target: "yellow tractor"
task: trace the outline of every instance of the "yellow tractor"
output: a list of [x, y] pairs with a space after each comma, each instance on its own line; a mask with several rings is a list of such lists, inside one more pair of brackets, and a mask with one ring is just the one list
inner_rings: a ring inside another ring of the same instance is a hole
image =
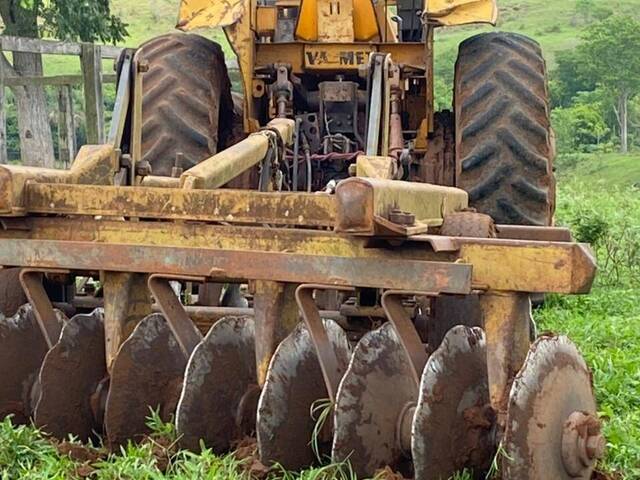
[[178, 28], [223, 27], [236, 54], [243, 95], [233, 94], [222, 48], [203, 36], [172, 32], [123, 53], [117, 64], [119, 86], [108, 144], [84, 147], [68, 171], [4, 165], [0, 169], [0, 308], [0, 414], [18, 423], [31, 421], [59, 439], [71, 434], [86, 441], [102, 437], [111, 448], [144, 438], [150, 408], [167, 421], [174, 417], [182, 448], [227, 452], [248, 436], [256, 439], [260, 462], [296, 470], [322, 461], [349, 462], [360, 478], [386, 467], [419, 480], [444, 480], [467, 468], [479, 479], [497, 462], [503, 480], [589, 479], [606, 445], [597, 416], [590, 371], [576, 348], [566, 337], [548, 334], [535, 339], [530, 296], [550, 292], [582, 295], [590, 290], [597, 269], [589, 246], [575, 243], [567, 230], [553, 226], [555, 186], [552, 170], [554, 147], [550, 121], [545, 63], [538, 44], [518, 34], [484, 33], [462, 42], [456, 68], [453, 112], [433, 111], [433, 37], [437, 27], [496, 21], [497, 9], [493, 0], [182, 0]]

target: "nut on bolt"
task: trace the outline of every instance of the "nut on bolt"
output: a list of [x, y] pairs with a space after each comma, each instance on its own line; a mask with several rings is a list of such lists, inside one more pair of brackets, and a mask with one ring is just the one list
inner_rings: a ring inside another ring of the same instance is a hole
[[410, 226], [415, 225], [416, 220], [415, 215], [409, 212], [406, 212], [399, 209], [392, 209], [389, 213], [388, 218], [390, 222], [400, 225], [406, 226]]
[[584, 412], [575, 412], [570, 415], [563, 428], [562, 447], [562, 457], [565, 469], [570, 476], [575, 477], [580, 477], [586, 472], [595, 466], [596, 462], [604, 457], [606, 448], [606, 441], [601, 432], [601, 424], [599, 420], [592, 415]]

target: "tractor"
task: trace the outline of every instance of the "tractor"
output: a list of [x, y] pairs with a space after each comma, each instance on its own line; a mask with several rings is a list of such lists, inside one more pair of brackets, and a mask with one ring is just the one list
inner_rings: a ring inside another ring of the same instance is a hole
[[[419, 480], [446, 480], [465, 468], [480, 479], [496, 464], [503, 480], [589, 479], [605, 450], [589, 369], [575, 345], [565, 336], [536, 333], [531, 312], [531, 297], [547, 293], [586, 294], [594, 281], [597, 266], [589, 246], [574, 242], [568, 229], [555, 226], [554, 136], [550, 123], [546, 67], [539, 44], [519, 34], [498, 32], [478, 34], [461, 43], [456, 64], [453, 111], [434, 111], [434, 34], [437, 28], [497, 21], [496, 0], [182, 0], [177, 27], [186, 32], [170, 33], [123, 52], [116, 65], [119, 83], [108, 143], [83, 147], [68, 171], [16, 166], [0, 166], [0, 309], [0, 415], [35, 424], [57, 438], [102, 439], [112, 448], [145, 438], [150, 409], [175, 424], [181, 448], [227, 453], [248, 437], [255, 439], [260, 462], [296, 471], [322, 461], [349, 462], [358, 477], [371, 477], [384, 467]], [[189, 30], [222, 27], [237, 59], [238, 75], [230, 75], [222, 46]]]

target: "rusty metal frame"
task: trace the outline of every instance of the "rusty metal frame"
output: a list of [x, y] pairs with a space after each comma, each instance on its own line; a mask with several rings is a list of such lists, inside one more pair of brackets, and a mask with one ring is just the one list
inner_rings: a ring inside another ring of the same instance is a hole
[[322, 321], [319, 310], [314, 300], [313, 293], [317, 290], [336, 290], [344, 292], [353, 292], [355, 289], [348, 287], [337, 287], [328, 285], [316, 284], [302, 284], [296, 290], [295, 294], [297, 303], [309, 332], [316, 351], [329, 397], [331, 402], [335, 402], [336, 396], [341, 379], [344, 373], [339, 367], [338, 361]]
[[149, 276], [147, 284], [150, 291], [157, 303], [180, 347], [180, 348], [186, 359], [189, 359], [193, 351], [202, 339], [202, 335], [191, 319], [177, 296], [173, 290], [169, 282], [173, 280], [178, 281], [189, 281], [197, 283], [205, 283], [205, 279], [201, 277], [153, 274]]
[[[204, 276], [224, 280], [269, 280], [287, 283], [311, 283], [411, 290], [418, 284], [425, 290], [444, 293], [465, 294], [473, 289], [535, 293], [585, 293], [589, 291], [595, 275], [595, 261], [591, 251], [586, 245], [563, 242], [536, 242], [517, 240], [415, 236], [394, 247], [381, 239], [372, 243], [369, 239], [343, 236], [327, 231], [302, 230], [289, 228], [237, 227], [171, 222], [129, 222], [83, 218], [48, 218], [28, 217], [21, 223], [9, 224], [10, 230], [0, 230], [0, 265], [90, 271], [107, 270], [117, 272]], [[436, 251], [431, 245], [444, 242], [449, 246], [445, 251]]]
[[402, 298], [406, 296], [419, 296], [434, 297], [438, 293], [418, 291], [387, 290], [382, 296], [381, 302], [388, 319], [393, 325], [397, 335], [411, 365], [412, 377], [417, 388], [419, 386], [421, 376], [429, 356], [423, 343], [408, 313], [405, 309], [402, 303]]
[[45, 273], [56, 274], [68, 274], [69, 270], [55, 269], [47, 269], [25, 268], [20, 271], [19, 278], [21, 284], [29, 302], [32, 306], [40, 329], [48, 348], [52, 348], [57, 342], [60, 336], [62, 329], [62, 325], [45, 290], [43, 283], [43, 277]]

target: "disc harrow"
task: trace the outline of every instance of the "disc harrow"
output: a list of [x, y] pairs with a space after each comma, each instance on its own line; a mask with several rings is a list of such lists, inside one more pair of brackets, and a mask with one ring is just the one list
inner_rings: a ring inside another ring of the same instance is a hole
[[[350, 462], [358, 476], [367, 477], [386, 467], [420, 480], [445, 480], [461, 469], [485, 472], [499, 449], [503, 479], [588, 478], [605, 451], [588, 368], [574, 346], [564, 337], [544, 336], [531, 345], [531, 293], [556, 292], [573, 294], [589, 292], [596, 269], [589, 247], [572, 242], [563, 229], [493, 226], [487, 217], [467, 212], [447, 222], [447, 204], [464, 211], [466, 194], [455, 189], [393, 180], [356, 178], [342, 181], [334, 194], [244, 192], [150, 187], [83, 186], [61, 183], [22, 167], [1, 167], [0, 183], [7, 196], [0, 199], [0, 265], [21, 269], [19, 276], [28, 304], [0, 322], [0, 412], [22, 424], [30, 421], [61, 440], [71, 434], [87, 442], [101, 438], [113, 449], [145, 438], [152, 409], [165, 421], [175, 421], [181, 447], [196, 450], [203, 445], [217, 453], [228, 452], [248, 437], [255, 436], [261, 462], [296, 470], [327, 461]], [[251, 307], [234, 309], [196, 304], [193, 286], [213, 284], [246, 284]], [[42, 279], [58, 279], [72, 285], [88, 276], [100, 283], [100, 297], [75, 296], [67, 304], [52, 303]], [[407, 227], [397, 208], [429, 208], [418, 215], [438, 226]], [[303, 226], [280, 225], [272, 207], [289, 204]], [[112, 164], [107, 150], [97, 150], [96, 157], [77, 159], [75, 168], [94, 163], [104, 169]], [[96, 213], [114, 211], [114, 205], [134, 205], [136, 221]], [[64, 215], [49, 211], [52, 197], [65, 199]], [[181, 213], [167, 213], [166, 205], [182, 205]], [[86, 193], [94, 188], [101, 190], [87, 203]], [[68, 320], [55, 306], [76, 313]], [[246, 202], [243, 210], [225, 195]], [[284, 120], [278, 124], [286, 132], [292, 125]], [[23, 216], [9, 220], [1, 211]], [[17, 178], [34, 180], [16, 187]], [[449, 226], [471, 222], [469, 229]], [[437, 229], [448, 224], [447, 236]], [[253, 210], [265, 212], [256, 220]]]

